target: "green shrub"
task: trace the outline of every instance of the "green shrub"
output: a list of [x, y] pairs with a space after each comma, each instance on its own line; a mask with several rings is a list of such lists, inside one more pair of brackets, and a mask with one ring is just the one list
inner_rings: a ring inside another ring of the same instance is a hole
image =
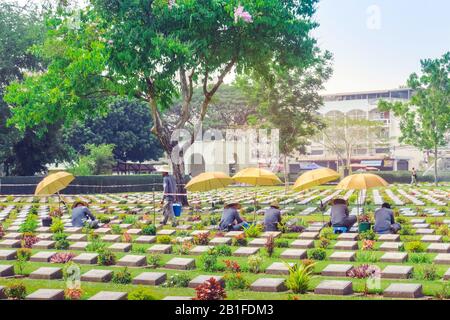
[[138, 220], [138, 218], [136, 216], [128, 215], [123, 219], [122, 223], [127, 224], [132, 224], [132, 225], [136, 223]]
[[424, 244], [420, 241], [412, 241], [405, 244], [405, 248], [408, 252], [419, 253], [425, 252], [426, 249], [425, 248]]
[[262, 232], [263, 228], [262, 225], [258, 224], [253, 224], [244, 230], [246, 237], [255, 238], [259, 236]]
[[320, 237], [327, 238], [329, 240], [336, 240], [338, 236], [336, 233], [335, 235], [332, 227], [325, 227], [327, 228], [323, 228], [320, 233]]
[[289, 273], [288, 277], [286, 281], [286, 286], [295, 293], [299, 293], [302, 294], [307, 292], [314, 270], [314, 264], [307, 265], [301, 264], [295, 264], [291, 266], [290, 264], [286, 263], [287, 268], [288, 266]]
[[106, 248], [107, 244], [99, 239], [97, 238], [93, 239], [92, 239], [90, 243], [86, 246], [86, 251], [94, 252], [98, 252]]
[[98, 251], [98, 261], [99, 265], [106, 266], [114, 265], [116, 261], [116, 255], [111, 251], [107, 249], [103, 249]]
[[224, 245], [220, 245], [215, 247], [215, 250], [218, 256], [231, 256], [232, 254], [232, 252], [230, 246]]
[[406, 225], [402, 225], [402, 227], [399, 232], [400, 235], [413, 235], [415, 234], [415, 230], [409, 225], [405, 224]]
[[326, 256], [326, 250], [322, 248], [316, 248], [308, 251], [308, 257], [309, 259], [318, 260], [325, 260]]
[[114, 234], [122, 234], [122, 230], [120, 226], [117, 224], [112, 224], [111, 227], [111, 232]]
[[330, 240], [328, 238], [322, 237], [320, 238], [319, 247], [323, 249], [327, 249], [328, 248], [330, 244]]
[[261, 265], [263, 261], [263, 258], [259, 255], [252, 255], [247, 258], [248, 271], [252, 273], [259, 273], [261, 270]]
[[439, 278], [439, 275], [438, 275], [436, 266], [433, 264], [429, 265], [426, 265], [414, 268], [414, 277], [418, 280], [422, 280], [433, 281]]
[[169, 277], [169, 279], [161, 286], [166, 287], [187, 287], [191, 279], [188, 273], [181, 273], [179, 274], [175, 274]]
[[37, 229], [39, 225], [38, 220], [35, 216], [36, 215], [28, 215], [26, 219], [21, 225], [19, 228], [19, 232], [22, 233], [34, 233], [36, 229]]
[[62, 233], [64, 230], [64, 225], [63, 221], [59, 218], [53, 218], [52, 221], [52, 223], [50, 227], [50, 232], [55, 233]]
[[359, 234], [359, 239], [362, 240], [375, 240], [376, 236], [375, 232], [372, 230], [368, 230]]
[[145, 254], [146, 252], [146, 247], [144, 246], [140, 246], [133, 244], [131, 252], [136, 253]]
[[142, 234], [145, 235], [155, 235], [156, 233], [156, 226], [152, 224], [148, 225], [143, 228], [142, 229]]
[[15, 300], [21, 300], [25, 299], [26, 295], [27, 292], [26, 287], [22, 282], [15, 282], [6, 286], [5, 290], [5, 294], [7, 298]]
[[128, 284], [132, 282], [132, 280], [131, 273], [129, 272], [127, 266], [120, 271], [118, 271], [114, 272], [112, 279], [112, 282], [118, 284]]
[[428, 264], [432, 262], [431, 258], [426, 254], [420, 253], [411, 253], [408, 258], [409, 262], [417, 264]]
[[442, 300], [446, 299], [450, 299], [450, 282], [446, 282], [442, 284], [441, 288], [435, 291], [434, 296], [438, 299]]
[[356, 257], [356, 261], [360, 262], [364, 262], [375, 263], [379, 261], [379, 259], [377, 255], [373, 252], [367, 251], [364, 252], [360, 251], [362, 252], [357, 252]]
[[156, 300], [156, 299], [153, 294], [153, 293], [150, 289], [143, 287], [139, 287], [139, 288], [132, 291], [128, 294], [128, 300]]
[[220, 270], [220, 266], [218, 264], [218, 256], [216, 252], [212, 250], [210, 250], [210, 251], [203, 254], [200, 258], [201, 270], [208, 272], [214, 272]]
[[151, 268], [156, 268], [160, 266], [161, 260], [161, 256], [158, 254], [150, 254], [147, 259], [148, 266]]
[[170, 236], [166, 235], [162, 235], [157, 237], [157, 243], [162, 244], [170, 244], [171, 242], [172, 241]]
[[289, 246], [289, 241], [286, 239], [276, 239], [275, 242], [275, 246], [279, 248], [288, 248]]
[[224, 277], [226, 283], [226, 287], [231, 290], [243, 290], [248, 288], [249, 287], [249, 283], [247, 279], [242, 275], [243, 274], [239, 272], [237, 273], [226, 273]]

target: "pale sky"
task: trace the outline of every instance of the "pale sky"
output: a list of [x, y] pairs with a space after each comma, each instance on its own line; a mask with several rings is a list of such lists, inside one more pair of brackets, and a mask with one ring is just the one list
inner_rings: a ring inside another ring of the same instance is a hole
[[327, 49], [334, 54], [334, 75], [326, 86], [326, 93], [349, 92], [365, 90], [388, 89], [396, 88], [405, 84], [409, 74], [420, 71], [420, 59], [427, 58], [437, 58], [450, 49], [450, 20], [448, 16], [450, 11], [450, 0], [320, 0], [318, 9], [317, 20], [321, 25], [314, 33], [318, 40], [320, 47]]

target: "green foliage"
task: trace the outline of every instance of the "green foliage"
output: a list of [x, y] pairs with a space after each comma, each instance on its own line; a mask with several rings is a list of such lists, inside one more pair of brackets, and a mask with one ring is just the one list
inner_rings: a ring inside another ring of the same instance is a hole
[[86, 246], [86, 251], [93, 252], [98, 252], [106, 248], [107, 244], [98, 238], [93, 238], [89, 241], [91, 242]]
[[246, 237], [253, 238], [257, 238], [261, 233], [263, 229], [262, 225], [258, 224], [252, 224], [245, 228], [244, 232], [246, 236]]
[[155, 235], [156, 233], [156, 229], [155, 225], [151, 224], [149, 225], [148, 225], [142, 228], [142, 234], [145, 235]]
[[288, 279], [287, 277], [286, 283], [287, 287], [295, 293], [299, 293], [302, 294], [307, 292], [310, 282], [313, 276], [314, 270], [314, 264], [305, 265], [303, 264], [296, 264], [292, 265], [285, 263], [288, 268], [289, 272]]
[[429, 255], [421, 253], [411, 253], [408, 258], [409, 262], [417, 264], [428, 264], [432, 262], [432, 260]]
[[120, 271], [115, 271], [112, 278], [112, 282], [118, 284], [128, 284], [132, 282], [132, 277], [130, 272], [129, 272], [127, 266]]
[[68, 240], [67, 239], [68, 235], [67, 234], [62, 232], [58, 232], [53, 235], [53, 240], [56, 241], [55, 246], [56, 249], [59, 250], [65, 250], [65, 249], [69, 248], [70, 244]]
[[400, 235], [414, 235], [415, 233], [415, 231], [410, 225], [404, 224], [399, 232]]
[[25, 299], [27, 292], [25, 284], [21, 282], [15, 282], [7, 285], [5, 289], [5, 294], [7, 298], [15, 300], [21, 300]]
[[379, 259], [377, 255], [373, 252], [368, 251], [364, 252], [360, 251], [362, 252], [357, 252], [356, 257], [356, 261], [359, 262], [375, 263], [379, 261]]
[[33, 233], [39, 227], [39, 223], [38, 220], [35, 215], [28, 215], [25, 221], [20, 225], [19, 230], [20, 233]]
[[172, 240], [170, 236], [166, 235], [162, 235], [157, 237], [157, 243], [160, 244], [170, 244]]
[[330, 240], [328, 238], [322, 237], [320, 239], [319, 246], [320, 248], [327, 249], [330, 245]]
[[111, 230], [113, 234], [122, 234], [122, 231], [121, 227], [117, 224], [112, 224], [111, 226]]
[[200, 260], [201, 269], [202, 271], [211, 272], [215, 272], [221, 269], [221, 268], [218, 263], [218, 256], [215, 250], [211, 250], [201, 255]]
[[152, 291], [151, 290], [151, 289], [143, 287], [139, 287], [139, 288], [132, 291], [128, 293], [128, 300], [156, 300]]
[[263, 258], [259, 255], [252, 255], [247, 258], [247, 263], [249, 272], [254, 273], [259, 273], [261, 270], [261, 265], [263, 261]]
[[148, 262], [149, 267], [154, 268], [156, 268], [160, 266], [161, 262], [161, 256], [158, 254], [150, 254], [147, 259], [147, 264]]
[[404, 247], [405, 247], [406, 251], [416, 253], [420, 253], [425, 252], [425, 245], [420, 241], [410, 241], [412, 242], [407, 242]]
[[444, 282], [446, 283], [443, 283], [440, 289], [436, 290], [434, 295], [436, 298], [441, 300], [446, 299], [450, 299], [450, 283], [448, 282]]
[[337, 234], [334, 234], [333, 229], [332, 227], [326, 227], [322, 229], [320, 233], [320, 237], [322, 237], [331, 240], [336, 240], [338, 236]]
[[191, 279], [191, 277], [186, 273], [182, 273], [178, 274], [178, 273], [170, 276], [166, 282], [161, 286], [166, 287], [187, 287]]
[[428, 265], [424, 265], [419, 267], [415, 267], [414, 270], [414, 277], [418, 280], [422, 280], [433, 281], [439, 278], [436, 265], [432, 264]]
[[215, 247], [215, 251], [218, 256], [231, 256], [232, 254], [230, 246], [224, 245], [220, 245]]
[[380, 101], [378, 106], [380, 110], [391, 110], [400, 120], [401, 135], [400, 142], [414, 146], [423, 151], [432, 150], [434, 155], [435, 167], [435, 182], [438, 183], [438, 148], [447, 145], [446, 135], [450, 127], [450, 110], [449, 106], [450, 92], [450, 82], [449, 78], [450, 68], [450, 52], [446, 52], [441, 58], [435, 59], [427, 59], [421, 60], [421, 75], [415, 73], [411, 74], [407, 82], [407, 86], [412, 89], [414, 93], [409, 101], [404, 103], [400, 102], [394, 102]]
[[308, 257], [309, 259], [318, 260], [325, 260], [326, 256], [326, 252], [325, 249], [321, 248], [316, 248], [308, 251]]
[[53, 218], [52, 221], [52, 223], [50, 227], [50, 231], [55, 234], [58, 233], [63, 233], [64, 229], [64, 225], [63, 221], [59, 218]]
[[103, 249], [99, 251], [98, 252], [98, 261], [99, 265], [106, 266], [114, 265], [116, 261], [116, 255], [111, 251], [107, 249]]
[[286, 239], [276, 239], [275, 242], [275, 246], [279, 248], [288, 248], [289, 246], [289, 241]]
[[376, 236], [375, 232], [371, 229], [360, 233], [359, 236], [360, 240], [375, 240]]
[[71, 168], [68, 171], [77, 176], [90, 175], [96, 175], [111, 174], [113, 166], [116, 164], [113, 154], [114, 145], [110, 144], [104, 144], [96, 145], [92, 144], [88, 144], [84, 146], [88, 155], [80, 156], [76, 164]]
[[234, 290], [243, 290], [248, 288], [249, 284], [248, 280], [244, 277], [242, 273], [238, 272], [239, 273], [226, 273], [224, 277], [226, 283], [226, 287], [229, 289]]

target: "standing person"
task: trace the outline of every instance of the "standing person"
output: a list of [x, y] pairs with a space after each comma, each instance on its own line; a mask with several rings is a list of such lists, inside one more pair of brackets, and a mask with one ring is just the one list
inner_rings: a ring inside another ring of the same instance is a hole
[[264, 220], [264, 230], [267, 231], [278, 231], [278, 225], [281, 221], [281, 213], [279, 205], [280, 204], [276, 201], [272, 201], [274, 202], [270, 203], [270, 207], [265, 211]]
[[176, 181], [174, 177], [170, 173], [169, 166], [162, 166], [157, 170], [162, 174], [163, 178], [163, 197], [161, 201], [161, 205], [163, 205], [163, 214], [164, 218], [162, 224], [166, 225], [169, 218], [172, 222], [172, 226], [174, 227], [177, 225], [176, 218], [174, 213], [173, 206], [175, 200], [176, 190]]
[[357, 221], [357, 216], [350, 216], [349, 213], [347, 202], [345, 199], [337, 198], [333, 202], [331, 209], [331, 225], [334, 227], [345, 227], [349, 230]]
[[417, 172], [415, 168], [413, 166], [411, 173], [411, 186], [412, 184], [417, 185]]
[[389, 203], [383, 203], [381, 208], [375, 211], [375, 220], [374, 231], [379, 234], [384, 234], [397, 233], [401, 228], [400, 224], [396, 223], [395, 222], [394, 214]]
[[241, 207], [240, 203], [230, 202], [225, 205], [221, 220], [219, 224], [219, 230], [224, 231], [234, 231], [241, 230], [246, 223], [240, 216], [238, 211]]
[[72, 209], [72, 217], [71, 222], [73, 227], [83, 227], [87, 225], [89, 227], [94, 229], [98, 228], [98, 221], [88, 208], [88, 206], [85, 202], [78, 201], [73, 204]]

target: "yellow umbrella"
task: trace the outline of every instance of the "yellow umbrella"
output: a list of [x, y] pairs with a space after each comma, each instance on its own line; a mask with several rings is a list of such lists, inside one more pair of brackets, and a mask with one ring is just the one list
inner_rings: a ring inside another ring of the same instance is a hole
[[[283, 182], [273, 173], [265, 169], [257, 168], [247, 168], [240, 171], [235, 175], [233, 176], [233, 180], [240, 183], [248, 184], [256, 186], [273, 186], [281, 184]], [[257, 190], [255, 190], [254, 207], [254, 220], [256, 223], [256, 211], [257, 201], [256, 194]]]
[[247, 168], [240, 171], [235, 175], [234, 175], [232, 179], [237, 182], [257, 186], [273, 186], [281, 184], [283, 182], [273, 173], [265, 169], [257, 168]]
[[[357, 174], [351, 175], [345, 178], [337, 185], [336, 189], [351, 190], [366, 190], [371, 188], [382, 187], [388, 186], [388, 183], [382, 178], [377, 175], [373, 174], [363, 173], [365, 174]], [[357, 213], [359, 216], [359, 207], [360, 206], [359, 199], [359, 195], [357, 201]]]
[[388, 186], [388, 183], [384, 179], [377, 175], [365, 173], [366, 174], [357, 174], [351, 175], [345, 178], [337, 185], [336, 189], [351, 190], [366, 190], [371, 188], [382, 187]]
[[199, 192], [203, 192], [215, 189], [223, 188], [227, 186], [233, 182], [233, 179], [224, 173], [220, 172], [205, 172], [195, 177], [187, 183], [185, 187], [188, 191], [195, 192], [195, 191]]
[[294, 191], [302, 191], [310, 188], [316, 186], [332, 181], [336, 180], [340, 178], [340, 174], [333, 170], [328, 168], [322, 168], [310, 171], [309, 171], [301, 175], [296, 181], [293, 187]]
[[43, 179], [37, 186], [35, 191], [35, 195], [51, 195], [57, 193], [61, 190], [67, 187], [75, 178], [72, 174], [65, 172], [57, 172], [59, 173], [52, 174]]

